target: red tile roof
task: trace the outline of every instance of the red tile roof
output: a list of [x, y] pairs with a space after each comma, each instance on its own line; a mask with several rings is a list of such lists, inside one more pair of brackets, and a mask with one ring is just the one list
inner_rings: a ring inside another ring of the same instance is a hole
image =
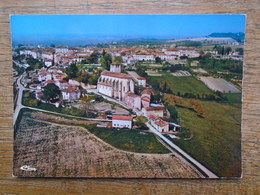
[[138, 80], [147, 80], [143, 77], [137, 77]]
[[164, 110], [164, 107], [160, 106], [156, 106], [158, 107], [148, 107], [144, 108], [148, 111], [159, 110]]
[[134, 118], [132, 116], [128, 116], [118, 115], [114, 115], [113, 114], [112, 119], [119, 120], [131, 120]]
[[154, 115], [150, 115], [149, 118], [154, 121], [161, 119], [157, 116], [155, 115]]
[[168, 125], [168, 122], [161, 120], [157, 121], [154, 123], [160, 126], [160, 127], [164, 127], [164, 126]]
[[145, 96], [140, 99], [143, 101], [150, 102], [151, 100], [149, 97]]
[[146, 94], [150, 95], [153, 94], [153, 90], [151, 88], [147, 88], [145, 89], [140, 93], [142, 94]]
[[129, 75], [124, 73], [112, 72], [106, 70], [102, 72], [101, 75], [113, 77], [118, 78], [129, 79], [133, 78]]
[[79, 89], [76, 87], [70, 87], [63, 89], [62, 92], [70, 93], [75, 92], [79, 92]]

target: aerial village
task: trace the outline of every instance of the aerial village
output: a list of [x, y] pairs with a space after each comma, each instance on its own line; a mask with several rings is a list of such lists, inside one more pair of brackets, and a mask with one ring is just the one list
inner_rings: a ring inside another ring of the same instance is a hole
[[[141, 118], [147, 129], [154, 129], [159, 132], [171, 134], [181, 130], [181, 126], [174, 121], [170, 119], [170, 115], [162, 101], [154, 101], [153, 96], [156, 92], [152, 85], [148, 85], [146, 77], [138, 74], [137, 67], [138, 63], [152, 63], [157, 62], [166, 64], [169, 63], [185, 66], [188, 59], [198, 58], [201, 54], [201, 50], [195, 47], [165, 47], [157, 48], [135, 47], [119, 47], [111, 46], [107, 48], [89, 47], [78, 47], [74, 48], [65, 46], [58, 46], [46, 47], [42, 45], [35, 46], [18, 46], [13, 49], [13, 62], [15, 67], [19, 67], [14, 73], [15, 78], [20, 77], [20, 81], [23, 89], [29, 91], [32, 96], [37, 100], [37, 106], [41, 103], [50, 104], [58, 108], [63, 107], [83, 109], [83, 112], [87, 113], [88, 119], [103, 119], [97, 127], [124, 128], [134, 129], [139, 127], [135, 124]], [[225, 59], [242, 60], [242, 55], [237, 51], [229, 51], [224, 55], [219, 55], [218, 50], [204, 50], [203, 53], [217, 59], [221, 58]], [[153, 68], [142, 72], [149, 76], [160, 76], [155, 63]], [[191, 76], [191, 72], [181, 69], [171, 74], [177, 76]], [[237, 45], [238, 43], [232, 39], [216, 40], [217, 41], [226, 41], [225, 45]], [[45, 97], [47, 93], [43, 93], [49, 88], [54, 91], [49, 98]], [[204, 69], [193, 69], [194, 72], [207, 73]], [[19, 75], [19, 69], [27, 70]], [[84, 79], [84, 76], [90, 78], [87, 83]], [[60, 92], [55, 94], [55, 89]], [[196, 66], [196, 60], [192, 63]], [[34, 64], [33, 68], [29, 63]], [[74, 71], [80, 72], [80, 75]]]
[[[60, 140], [69, 149], [72, 143], [79, 144], [77, 148], [84, 144], [89, 151], [103, 150], [107, 147], [107, 143], [113, 146], [114, 155], [118, 154], [118, 148], [125, 157], [136, 153], [142, 165], [140, 169], [141, 173], [147, 165], [145, 161], [144, 152], [158, 156], [151, 161], [156, 161], [155, 170], [161, 170], [160, 174], [164, 173], [164, 167], [160, 166], [163, 158], [168, 163], [173, 162], [168, 170], [180, 171], [179, 167], [191, 168], [187, 162], [191, 162], [194, 174], [199, 177], [204, 177], [193, 166], [199, 167], [200, 172], [211, 178], [217, 178], [216, 174], [223, 175], [221, 171], [227, 166], [226, 162], [238, 163], [237, 157], [233, 162], [230, 156], [225, 156], [226, 161], [219, 163], [218, 159], [222, 157], [229, 152], [221, 146], [224, 138], [230, 147], [234, 149], [241, 142], [234, 140], [230, 140], [230, 132], [236, 131], [239, 136], [239, 122], [240, 118], [243, 56], [243, 42], [239, 42], [231, 38], [205, 38], [201, 40], [187, 40], [176, 42], [160, 41], [155, 45], [149, 39], [147, 44], [126, 42], [122, 43], [113, 42], [109, 43], [72, 47], [60, 45], [15, 45], [12, 50], [13, 60], [14, 96], [14, 124], [16, 140], [20, 140], [24, 145], [15, 146], [24, 149], [24, 154], [28, 155], [26, 147], [33, 143], [45, 155], [49, 155], [39, 143], [46, 144], [55, 148]], [[79, 126], [84, 127], [84, 136], [94, 136], [95, 143], [92, 139], [85, 139], [81, 142], [73, 141], [79, 139], [83, 133], [82, 129], [70, 130]], [[17, 158], [16, 172], [20, 172], [24, 164], [24, 158]], [[109, 152], [105, 154], [100, 151], [100, 158], [109, 160], [111, 156]], [[91, 158], [94, 164], [99, 162], [94, 154]], [[80, 150], [76, 149], [75, 158], [80, 158]], [[184, 177], [190, 177], [189, 171], [180, 174]], [[200, 162], [205, 163], [213, 172], [204, 167]], [[56, 127], [63, 128], [58, 135]], [[112, 174], [109, 166], [106, 174]], [[175, 164], [177, 159], [182, 159], [179, 164]], [[214, 159], [204, 154], [211, 155], [215, 154]], [[35, 136], [27, 133], [30, 129]], [[122, 167], [115, 164], [115, 169]], [[90, 166], [86, 163], [88, 168], [100, 166]], [[52, 148], [48, 150], [56, 152]]]

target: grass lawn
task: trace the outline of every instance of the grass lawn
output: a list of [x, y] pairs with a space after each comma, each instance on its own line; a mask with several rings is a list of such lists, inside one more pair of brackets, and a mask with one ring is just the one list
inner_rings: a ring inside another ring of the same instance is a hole
[[214, 94], [205, 84], [197, 79], [193, 76], [181, 77], [177, 77], [170, 74], [172, 73], [165, 73], [163, 76], [159, 77], [149, 77], [151, 80], [151, 82], [159, 82], [161, 85], [165, 83], [166, 82], [167, 84], [176, 96], [178, 92], [181, 94], [188, 93], [192, 93], [195, 95], [200, 94], [198, 95], [207, 94]]
[[240, 105], [242, 101], [242, 94], [240, 93], [227, 93], [223, 95], [228, 99], [228, 101], [232, 104], [236, 104]]
[[[241, 110], [239, 104], [235, 105], [227, 103], [219, 103], [212, 101], [201, 101], [203, 108], [205, 118], [200, 118], [192, 111], [186, 108], [177, 107], [180, 124], [185, 127], [188, 128], [193, 136], [191, 140], [175, 140], [173, 141], [193, 157], [211, 170], [219, 176], [227, 176], [231, 177], [240, 176], [240, 161], [241, 157], [240, 155], [241, 147], [240, 143], [241, 139]], [[230, 94], [230, 98], [238, 99], [239, 98]]]
[[140, 134], [141, 130], [133, 129], [135, 130], [124, 129], [116, 130], [118, 129], [108, 128], [98, 128], [93, 125], [91, 126], [86, 127], [89, 131], [106, 142], [119, 149], [120, 149], [133, 152], [144, 153], [161, 153], [159, 154], [171, 152], [161, 144], [155, 137], [152, 133]]

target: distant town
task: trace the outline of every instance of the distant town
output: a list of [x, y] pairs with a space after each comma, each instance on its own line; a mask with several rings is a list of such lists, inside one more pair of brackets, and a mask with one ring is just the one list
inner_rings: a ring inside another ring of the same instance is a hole
[[[202, 121], [214, 119], [220, 115], [220, 111], [212, 111], [222, 107], [231, 111], [233, 106], [236, 111], [234, 115], [240, 117], [236, 107], [240, 104], [243, 64], [243, 43], [230, 37], [206, 37], [201, 38], [166, 41], [160, 42], [128, 44], [124, 42], [114, 42], [81, 47], [69, 47], [65, 45], [40, 45], [36, 46], [24, 45], [15, 45], [12, 52], [13, 60], [14, 92], [15, 109], [14, 114], [14, 126], [19, 119], [20, 109], [29, 109], [52, 115], [57, 114], [61, 117], [70, 117], [76, 120], [85, 120], [95, 121], [95, 128], [110, 128], [118, 131], [128, 129], [140, 131], [141, 135], [152, 133], [170, 151], [171, 155], [179, 155], [192, 164], [206, 177], [214, 178], [226, 174], [219, 171], [215, 164], [207, 161], [200, 163], [203, 157], [194, 155], [194, 150], [189, 148], [194, 144], [191, 140], [198, 135], [194, 125], [198, 123], [198, 128], [203, 124], [215, 129], [222, 125], [221, 120], [213, 125]], [[209, 103], [213, 102], [214, 108], [210, 109]], [[212, 113], [218, 114], [211, 117]], [[190, 146], [185, 143], [189, 142]]]

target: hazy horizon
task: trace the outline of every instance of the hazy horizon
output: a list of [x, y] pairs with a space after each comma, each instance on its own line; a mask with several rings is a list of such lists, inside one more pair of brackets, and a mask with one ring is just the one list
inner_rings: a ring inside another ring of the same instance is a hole
[[238, 33], [240, 32], [245, 33], [245, 25], [246, 15], [231, 14], [233, 15], [221, 14], [223, 15], [11, 15], [11, 27], [12, 41], [13, 45], [22, 44], [38, 45], [37, 44], [51, 45], [49, 44], [74, 46], [79, 45], [85, 45], [101, 43], [105, 43], [113, 41], [118, 41], [128, 39], [180, 39], [204, 37], [214, 32], [223, 33]]

